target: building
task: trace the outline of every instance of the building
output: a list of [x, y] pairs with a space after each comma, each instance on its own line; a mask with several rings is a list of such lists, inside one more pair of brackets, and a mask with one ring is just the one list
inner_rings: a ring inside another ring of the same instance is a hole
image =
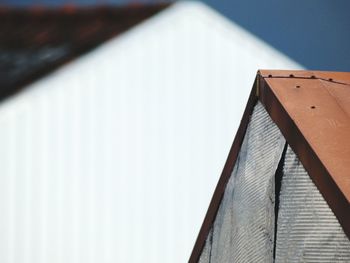
[[350, 95], [350, 73], [299, 71], [275, 71], [261, 70], [258, 74], [239, 128], [224, 169], [216, 189], [189, 262], [350, 262], [350, 191], [349, 176], [350, 142], [348, 137], [350, 133]]
[[3, 69], [1, 73], [2, 101], [0, 108], [0, 194], [1, 217], [0, 262], [51, 262], [182, 262], [188, 259], [217, 180], [217, 174], [221, 171], [249, 94], [250, 82], [258, 68], [301, 68], [296, 63], [204, 5], [196, 2], [182, 2], [169, 5], [135, 6], [94, 9], [70, 8], [55, 10], [40, 9], [26, 10], [1, 9], [1, 58]]

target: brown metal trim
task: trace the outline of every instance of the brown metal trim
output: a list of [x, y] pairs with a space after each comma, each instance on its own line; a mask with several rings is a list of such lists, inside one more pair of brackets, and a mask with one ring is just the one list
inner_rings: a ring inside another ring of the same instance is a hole
[[300, 160], [313, 181], [325, 199], [339, 221], [348, 237], [350, 237], [350, 204], [345, 195], [334, 180], [333, 176], [327, 169], [319, 157], [310, 144], [309, 140], [304, 136], [297, 125], [281, 102], [277, 97], [273, 89], [262, 75], [259, 77], [260, 81], [259, 99], [265, 107], [272, 119], [277, 125], [287, 141]]
[[195, 263], [199, 260], [201, 253], [206, 241], [206, 239], [214, 221], [227, 184], [237, 159], [246, 131], [250, 118], [252, 112], [257, 100], [256, 94], [257, 78], [249, 97], [249, 99], [245, 110], [238, 130], [231, 148], [226, 162], [220, 178], [215, 190], [212, 198], [207, 212], [199, 233], [191, 255], [189, 261], [191, 263]]
[[347, 85], [350, 85], [350, 74], [347, 72], [334, 72], [316, 71], [294, 70], [259, 70], [259, 75], [265, 78], [286, 78], [309, 79], [319, 79], [335, 83]]

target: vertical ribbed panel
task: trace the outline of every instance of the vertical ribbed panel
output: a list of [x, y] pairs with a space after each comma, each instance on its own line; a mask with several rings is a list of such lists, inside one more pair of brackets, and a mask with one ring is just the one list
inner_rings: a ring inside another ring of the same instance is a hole
[[229, 181], [226, 187], [225, 193], [213, 226], [212, 232], [209, 236], [199, 262], [273, 262], [273, 257], [274, 225], [275, 175], [283, 150], [285, 144], [285, 140], [277, 127], [272, 121], [262, 105], [259, 102], [255, 107], [235, 166]]
[[257, 68], [297, 68], [296, 64], [259, 40], [198, 2], [194, 3], [181, 2], [173, 5], [168, 9], [122, 35], [68, 64], [0, 105], [0, 263], [40, 263], [185, 262], [189, 255], [219, 174], [226, 159], [232, 140], [233, 132], [237, 129]]
[[277, 224], [277, 235], [276, 262], [350, 262], [350, 242], [332, 211], [316, 187], [293, 151], [288, 147], [285, 158], [281, 188], [279, 210]]

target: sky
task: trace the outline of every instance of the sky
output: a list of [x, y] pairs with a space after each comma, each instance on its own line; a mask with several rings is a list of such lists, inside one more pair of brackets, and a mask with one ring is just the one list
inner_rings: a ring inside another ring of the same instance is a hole
[[224, 15], [228, 17], [259, 37], [309, 69], [344, 71], [350, 71], [350, 17], [349, 13], [350, 7], [350, 1], [343, 0], [333, 1], [316, 0], [300, 1], [295, 1], [287, 0], [283, 1], [273, 0], [262, 1], [252, 0], [238, 1], [208, 0], [208, 4], [212, 6]]
[[[301, 64], [309, 69], [317, 70], [350, 71], [350, 18], [349, 14], [350, 6], [350, 1], [344, 0], [331, 1], [325, 0], [314, 0], [302, 1], [286, 0], [282, 1], [276, 0], [267, 0], [263, 1], [255, 0], [236, 1], [220, 0], [207, 0], [203, 1], [230, 19]], [[111, 4], [118, 4], [152, 2], [158, 2], [146, 0], [141, 1], [113, 0], [10, 0], [0, 0], [0, 4], [5, 5], [20, 5], [22, 6], [35, 4], [52, 5], [60, 5], [69, 3], [78, 4], [94, 4], [98, 3]]]

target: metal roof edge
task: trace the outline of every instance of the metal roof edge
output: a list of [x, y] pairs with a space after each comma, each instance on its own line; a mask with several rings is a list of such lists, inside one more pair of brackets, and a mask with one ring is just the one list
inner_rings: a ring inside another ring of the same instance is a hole
[[257, 74], [265, 78], [288, 78], [311, 79], [318, 79], [335, 83], [347, 85], [350, 85], [350, 73], [348, 72], [339, 72], [319, 71], [297, 70], [259, 70]]
[[[281, 131], [288, 143], [296, 154], [313, 181], [341, 224], [347, 236], [350, 237], [350, 206], [349, 197], [344, 190], [348, 187], [343, 183], [339, 184], [339, 180], [337, 181], [328, 164], [326, 164], [318, 152], [313, 147], [309, 134], [304, 134], [300, 126], [300, 121], [291, 114], [290, 109], [286, 108], [287, 101], [281, 101], [275, 91], [273, 85], [267, 81], [272, 77], [258, 74], [259, 82], [259, 99], [262, 103], [272, 119]], [[283, 78], [290, 78], [303, 74], [308, 76], [309, 72], [295, 71], [287, 71], [286, 73], [295, 75]], [[337, 76], [335, 72], [329, 75], [327, 72], [317, 72], [318, 76]], [[320, 78], [311, 78], [311, 81], [316, 82], [321, 79]], [[295, 87], [301, 82], [296, 78], [295, 83]], [[314, 106], [310, 106], [310, 111], [315, 110]], [[312, 127], [315, 123], [308, 123]], [[334, 138], [334, 136], [329, 136], [329, 139]], [[273, 75], [274, 71], [269, 71]], [[298, 100], [302, 100], [301, 95]], [[336, 132], [336, 128], [333, 130]]]

